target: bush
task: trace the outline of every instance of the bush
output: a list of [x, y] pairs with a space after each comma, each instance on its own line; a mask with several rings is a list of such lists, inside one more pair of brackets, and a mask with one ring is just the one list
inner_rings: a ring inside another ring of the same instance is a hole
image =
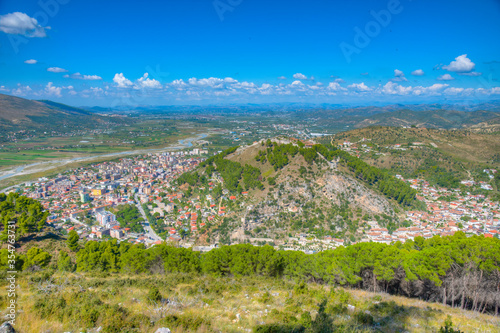
[[189, 332], [193, 332], [203, 327], [206, 331], [211, 332], [211, 323], [209, 320], [199, 316], [191, 314], [183, 314], [181, 315], [169, 315], [157, 322], [158, 325], [169, 327], [170, 329], [175, 328], [181, 329]]
[[301, 333], [305, 332], [306, 328], [301, 325], [291, 324], [283, 324], [271, 323], [273, 324], [268, 324], [260, 325], [256, 326], [253, 331], [255, 333]]
[[355, 315], [355, 319], [361, 324], [366, 325], [370, 325], [370, 326], [374, 324], [374, 319], [372, 315], [364, 312], [357, 312]]
[[157, 287], [153, 287], [148, 291], [147, 298], [147, 302], [151, 304], [155, 304], [161, 302], [163, 297], [162, 296]]

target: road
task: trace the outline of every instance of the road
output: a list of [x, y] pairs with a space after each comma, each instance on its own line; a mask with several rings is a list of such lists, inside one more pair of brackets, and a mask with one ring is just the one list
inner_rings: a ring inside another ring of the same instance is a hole
[[136, 204], [144, 220], [143, 226], [146, 232], [145, 234], [152, 239], [156, 241], [158, 240], [162, 240], [162, 238], [158, 236], [155, 232], [151, 227], [148, 220], [143, 208], [140, 202], [137, 193], [135, 196]]

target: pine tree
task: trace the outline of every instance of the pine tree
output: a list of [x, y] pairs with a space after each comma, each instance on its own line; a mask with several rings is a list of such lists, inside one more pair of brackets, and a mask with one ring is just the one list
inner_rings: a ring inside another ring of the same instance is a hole
[[76, 231], [72, 230], [73, 231], [70, 231], [67, 242], [68, 247], [75, 253], [78, 248], [78, 246], [79, 236]]

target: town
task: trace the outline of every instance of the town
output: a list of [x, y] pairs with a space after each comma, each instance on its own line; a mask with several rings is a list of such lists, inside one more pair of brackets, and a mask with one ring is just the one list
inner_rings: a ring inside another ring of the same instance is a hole
[[[151, 246], [166, 241], [176, 246], [191, 247], [206, 252], [222, 243], [219, 235], [210, 240], [210, 228], [221, 224], [225, 216], [231, 215], [230, 207], [236, 205], [243, 206], [248, 192], [231, 194], [224, 187], [224, 180], [216, 171], [200, 196], [192, 197], [189, 187], [185, 188], [176, 182], [179, 176], [194, 169], [208, 157], [208, 149], [195, 148], [184, 151], [155, 153], [99, 163], [65, 172], [52, 179], [41, 178], [34, 182], [28, 182], [16, 189], [24, 194], [41, 201], [44, 207], [50, 211], [49, 224], [55, 228], [67, 232], [75, 230], [82, 239], [95, 240], [114, 238], [120, 241], [127, 241]], [[481, 194], [468, 194], [464, 196], [459, 190], [453, 190], [430, 185], [428, 181], [421, 179], [405, 179], [400, 175], [395, 176], [409, 183], [418, 193], [417, 199], [425, 203], [426, 210], [418, 211], [412, 210], [404, 212], [403, 226], [391, 231], [383, 227], [375, 220], [362, 221], [357, 231], [361, 236], [360, 242], [374, 242], [389, 243], [422, 237], [430, 238], [436, 235], [451, 235], [460, 230], [468, 234], [483, 235], [497, 238], [500, 234], [500, 206]], [[243, 234], [226, 242], [249, 242], [256, 245], [271, 244], [277, 249], [302, 251], [311, 253], [357, 242], [330, 236], [317, 237], [311, 234], [300, 232], [283, 239], [252, 238]], [[338, 147], [359, 157], [360, 152], [354, 143], [345, 142]], [[479, 186], [488, 190], [488, 184], [464, 179], [463, 184], [469, 187]], [[492, 169], [483, 171], [491, 178], [497, 171]], [[365, 153], [371, 150], [364, 142], [361, 146]], [[269, 219], [273, 216], [260, 216], [260, 220]], [[219, 195], [211, 192], [220, 190]], [[397, 144], [393, 149], [401, 148]]]

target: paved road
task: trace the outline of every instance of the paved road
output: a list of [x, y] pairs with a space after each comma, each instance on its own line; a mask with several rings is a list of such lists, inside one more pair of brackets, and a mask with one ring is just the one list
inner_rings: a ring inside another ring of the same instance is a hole
[[140, 203], [137, 193], [135, 196], [136, 204], [144, 220], [143, 226], [146, 232], [147, 237], [148, 236], [152, 239], [156, 241], [158, 240], [162, 240], [155, 232], [151, 227], [149, 224], [149, 222], [141, 204]]

